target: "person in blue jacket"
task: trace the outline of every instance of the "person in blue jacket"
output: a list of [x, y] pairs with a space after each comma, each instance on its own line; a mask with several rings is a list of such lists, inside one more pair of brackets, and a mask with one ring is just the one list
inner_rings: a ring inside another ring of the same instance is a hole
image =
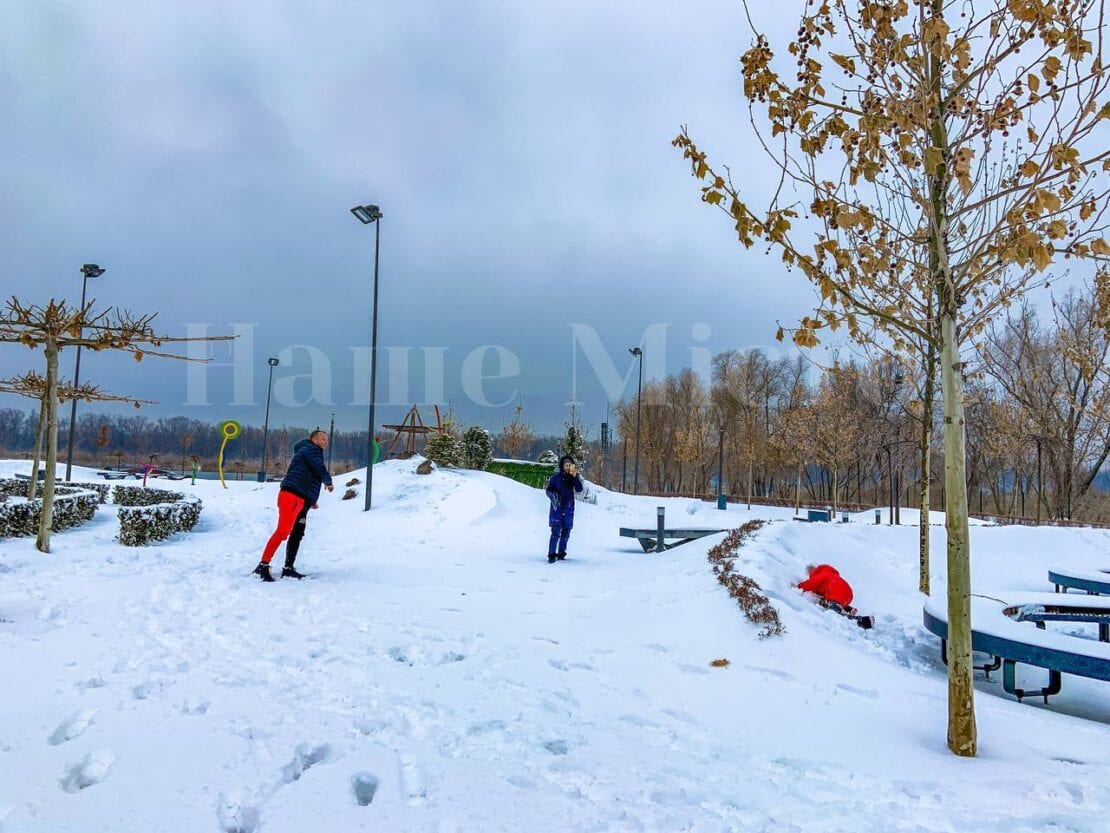
[[548, 551], [548, 563], [565, 559], [568, 540], [573, 526], [575, 503], [575, 492], [583, 492], [583, 483], [579, 475], [574, 459], [569, 455], [565, 455], [559, 459], [559, 470], [549, 479], [545, 491], [550, 501], [549, 522], [551, 529]]
[[332, 479], [324, 462], [323, 451], [328, 445], [328, 436], [326, 431], [316, 430], [308, 438], [295, 444], [293, 457], [284, 478], [281, 482], [277, 500], [279, 516], [277, 528], [266, 544], [260, 562], [253, 572], [265, 582], [275, 581], [270, 572], [270, 562], [280, 543], [288, 538], [285, 564], [281, 576], [301, 579], [305, 576], [296, 570], [294, 564], [305, 529], [308, 511], [316, 507], [322, 484], [329, 492], [333, 491]]

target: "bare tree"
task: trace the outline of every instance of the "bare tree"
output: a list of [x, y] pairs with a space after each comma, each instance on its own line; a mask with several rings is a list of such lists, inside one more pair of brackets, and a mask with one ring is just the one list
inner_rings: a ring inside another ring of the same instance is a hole
[[130, 353], [138, 362], [146, 355], [184, 360], [188, 357], [163, 352], [158, 348], [167, 343], [226, 340], [232, 337], [207, 337], [198, 339], [165, 336], [155, 332], [152, 325], [155, 315], [135, 316], [126, 311], [110, 307], [94, 314], [91, 302], [80, 308], [71, 307], [64, 301], [52, 300], [44, 306], [23, 303], [13, 296], [0, 316], [0, 342], [17, 343], [35, 349], [43, 349], [46, 368], [42, 392], [41, 433], [45, 439], [46, 473], [43, 491], [43, 507], [36, 546], [42, 552], [49, 552], [56, 474], [59, 389], [58, 362], [60, 351], [67, 347], [81, 346], [94, 350], [118, 350]]

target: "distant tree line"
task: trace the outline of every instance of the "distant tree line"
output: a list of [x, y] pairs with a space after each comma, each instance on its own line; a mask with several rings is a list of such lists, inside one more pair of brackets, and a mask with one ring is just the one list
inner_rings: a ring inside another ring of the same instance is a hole
[[[815, 371], [803, 356], [786, 359], [755, 349], [715, 355], [712, 378], [706, 381], [690, 370], [644, 383], [640, 413], [640, 491], [646, 493], [712, 495], [723, 440], [723, 480], [729, 497], [777, 502], [886, 505], [894, 483], [902, 506], [913, 505], [920, 486], [920, 443], [926, 386], [921, 367], [886, 356], [853, 360]], [[967, 413], [968, 484], [972, 511], [1008, 517], [1110, 520], [1104, 468], [1110, 455], [1110, 344], [1088, 297], [1071, 295], [1055, 305], [1048, 321], [1028, 306], [1018, 307], [983, 339], [976, 368], [968, 368]], [[97, 466], [144, 463], [156, 454], [159, 466], [188, 468], [193, 454], [210, 468], [220, 447], [217, 425], [190, 418], [86, 413], [78, 416], [75, 434], [75, 460]], [[589, 478], [610, 488], [631, 490], [636, 447], [636, 402], [635, 397], [616, 404], [609, 448], [601, 447], [600, 431], [590, 432], [573, 421], [566, 429], [586, 436], [579, 455]], [[530, 460], [561, 453], [567, 446], [567, 435], [535, 435], [518, 403], [512, 420], [494, 435], [494, 456]], [[0, 407], [0, 453], [28, 454], [34, 446], [37, 413]], [[295, 444], [318, 426], [272, 426], [267, 455], [270, 473], [282, 472]], [[366, 465], [366, 431], [335, 431], [330, 450], [337, 470]], [[261, 464], [263, 430], [249, 424], [227, 450], [229, 467], [241, 463], [249, 473]], [[930, 446], [933, 508], [943, 507], [941, 432], [934, 429]], [[386, 449], [392, 437], [386, 431], [381, 438]]]
[[[714, 357], [712, 380], [705, 380], [689, 370], [644, 384], [640, 412], [640, 492], [709, 494], [717, 472], [722, 432], [725, 488], [735, 498], [886, 504], [893, 480], [903, 505], [914, 505], [919, 489], [923, 413], [939, 422], [940, 408], [925, 408], [925, 378], [920, 365], [886, 356], [850, 360], [813, 373], [805, 357], [776, 358], [759, 349], [725, 352]], [[1096, 520], [1110, 518], [1100, 475], [1110, 456], [1110, 342], [1088, 295], [1069, 295], [1054, 305], [1048, 320], [1028, 306], [1018, 306], [982, 339], [976, 365], [967, 369], [967, 480], [972, 511], [993, 515]], [[635, 396], [617, 405], [615, 422], [621, 441], [610, 450], [606, 480], [609, 485], [631, 484], [631, 466], [635, 455], [637, 402]], [[929, 450], [933, 508], [943, 507], [943, 459], [940, 428], [934, 424]], [[629, 473], [622, 477], [626, 441]]]

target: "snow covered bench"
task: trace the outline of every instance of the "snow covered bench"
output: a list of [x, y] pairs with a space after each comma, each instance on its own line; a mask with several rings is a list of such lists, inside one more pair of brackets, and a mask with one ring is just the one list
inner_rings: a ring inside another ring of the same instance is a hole
[[[1047, 704], [1049, 696], [1060, 693], [1063, 673], [1110, 681], [1110, 598], [1094, 597], [1068, 597], [1062, 593], [999, 592], [1000, 599], [977, 595], [971, 598], [972, 650], [992, 655], [993, 663], [976, 667], [988, 673], [1000, 667], [1003, 671], [1003, 688], [1021, 701], [1028, 694], [1042, 696]], [[923, 608], [924, 627], [942, 639], [942, 656], [947, 664], [947, 642], [948, 630], [946, 600], [930, 598]], [[1049, 686], [1030, 692], [1015, 686], [1015, 667], [1019, 664], [1036, 666], [1049, 670]], [[1083, 622], [1098, 625], [1099, 642], [1048, 630], [1044, 627], [1046, 621]]]
[[1050, 568], [1048, 572], [1049, 581], [1053, 583], [1057, 593], [1066, 592], [1070, 588], [1082, 590], [1089, 594], [1096, 595], [1110, 595], [1110, 572], [1106, 571], [1088, 572], [1079, 571], [1063, 568]]

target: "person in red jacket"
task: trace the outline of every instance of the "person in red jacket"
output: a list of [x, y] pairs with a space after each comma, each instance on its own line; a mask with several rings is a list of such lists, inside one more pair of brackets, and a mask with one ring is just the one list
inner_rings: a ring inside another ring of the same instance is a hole
[[797, 586], [803, 591], [815, 593], [823, 601], [837, 604], [845, 608], [849, 608], [854, 596], [851, 586], [844, 580], [835, 568], [827, 564], [808, 566], [808, 578]]
[[874, 624], [874, 618], [870, 616], [859, 616], [857, 610], [851, 606], [854, 595], [851, 587], [835, 568], [827, 564], [820, 564], [807, 567], [808, 578], [797, 585], [800, 590], [815, 594], [818, 598], [818, 603], [825, 607], [854, 620], [861, 628], [870, 629]]

